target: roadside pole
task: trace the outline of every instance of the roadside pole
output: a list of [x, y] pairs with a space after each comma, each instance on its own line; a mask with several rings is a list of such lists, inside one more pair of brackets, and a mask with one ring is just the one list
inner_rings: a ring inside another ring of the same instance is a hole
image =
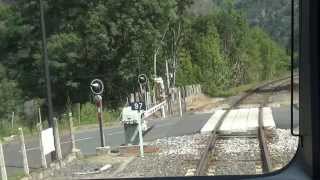
[[81, 104], [79, 101], [78, 110], [78, 126], [80, 126], [81, 120]]
[[21, 147], [21, 151], [23, 159], [24, 174], [28, 176], [30, 173], [29, 169], [27, 156], [25, 144], [23, 130], [22, 128], [17, 129], [19, 130], [20, 137]]
[[[148, 99], [147, 96], [147, 87], [146, 87], [148, 83], [148, 79], [146, 75], [144, 74], [140, 74], [138, 77], [138, 81], [140, 88], [142, 94], [143, 92], [144, 96], [144, 110], [148, 109], [147, 108]], [[138, 124], [139, 137], [140, 155], [142, 157], [144, 157], [143, 137], [142, 127], [143, 115], [142, 113], [138, 120], [137, 118]], [[141, 105], [138, 105], [138, 111], [139, 115], [141, 110], [142, 110], [142, 106]], [[140, 102], [138, 103], [140, 104]]]
[[60, 140], [58, 125], [58, 123], [57, 118], [53, 118], [54, 126], [56, 128], [52, 129], [54, 130], [54, 135], [56, 152], [57, 159], [61, 162], [62, 160], [62, 154]]
[[102, 103], [102, 94], [104, 90], [104, 86], [102, 81], [99, 79], [94, 79], [90, 84], [90, 89], [95, 98], [97, 109], [97, 118], [98, 120], [100, 133], [101, 147], [105, 147], [105, 138], [103, 130], [103, 123], [102, 110], [103, 112]]
[[103, 124], [102, 120], [103, 122], [102, 113], [102, 96], [98, 95], [96, 95], [95, 100], [96, 98], [97, 114], [99, 125], [100, 133], [101, 147], [104, 147], [105, 145], [105, 138], [103, 130]]
[[161, 110], [162, 118], [165, 118], [166, 117], [165, 113], [165, 109], [164, 104], [162, 107], [161, 105]]
[[38, 114], [39, 122], [42, 126], [42, 121], [41, 112], [41, 108], [39, 106], [38, 110]]
[[[44, 62], [44, 67], [46, 87], [47, 98], [48, 114], [48, 125], [54, 129], [55, 129], [53, 122], [53, 110], [52, 93], [50, 77], [50, 72], [48, 55], [47, 44], [46, 29], [45, 24], [44, 9], [43, 0], [39, 0], [40, 12], [41, 27], [42, 41], [42, 54]], [[54, 160], [55, 160], [55, 155], [53, 151], [51, 154], [51, 159]]]
[[178, 91], [178, 95], [179, 107], [180, 117], [182, 117], [182, 109], [181, 96], [181, 92], [179, 87]]
[[71, 136], [72, 148], [72, 152], [75, 152], [76, 146], [75, 145], [75, 141], [74, 130], [73, 123], [72, 112], [69, 112], [69, 120], [70, 132]]
[[[143, 118], [141, 116], [139, 121], [138, 119], [138, 123], [139, 137], [140, 152], [140, 156], [143, 157], [144, 157], [144, 153], [143, 140], [142, 126], [142, 122]], [[140, 110], [139, 111], [140, 113]]]
[[1, 140], [0, 141], [0, 162], [1, 174], [2, 180], [7, 180], [7, 175], [5, 163], [4, 157], [3, 148]]
[[13, 130], [14, 122], [15, 112], [12, 112], [11, 123], [11, 127]]
[[[44, 153], [42, 141], [42, 123], [38, 123], [37, 126], [39, 133], [39, 140], [40, 148], [41, 160], [41, 164], [42, 168], [46, 169], [47, 167], [46, 157]], [[41, 117], [40, 120], [41, 122]]]

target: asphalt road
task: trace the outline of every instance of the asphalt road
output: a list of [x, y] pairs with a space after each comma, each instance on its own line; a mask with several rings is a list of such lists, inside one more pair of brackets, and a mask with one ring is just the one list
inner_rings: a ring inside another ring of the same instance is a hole
[[[203, 125], [204, 125], [211, 115], [212, 114], [185, 114], [181, 119], [178, 117], [173, 117], [162, 119], [154, 120], [150, 120], [148, 124], [149, 126], [153, 126], [152, 130], [148, 132], [145, 136], [145, 141], [150, 141], [159, 138], [169, 136], [177, 136], [186, 134], [190, 134], [198, 132]], [[96, 147], [100, 146], [99, 132], [97, 128], [93, 128], [79, 132], [76, 132], [75, 136], [76, 140], [76, 146], [81, 150], [84, 155], [93, 155], [96, 151]], [[20, 150], [20, 144], [17, 140], [17, 142], [11, 142], [8, 144], [4, 145], [5, 163], [6, 161], [7, 172], [9, 176], [16, 173], [21, 172], [23, 167], [22, 160], [22, 156]], [[26, 140], [26, 146], [29, 165], [31, 171], [37, 169], [41, 167], [40, 151], [39, 147], [39, 143], [37, 137], [33, 137], [33, 138]], [[122, 127], [115, 127], [111, 128], [105, 128], [104, 131], [106, 139], [106, 145], [113, 146], [118, 146], [124, 143], [124, 131]], [[65, 137], [61, 139], [62, 144], [61, 144], [63, 155], [65, 155], [69, 152], [71, 148], [70, 138], [67, 134]], [[51, 159], [50, 155], [46, 155], [47, 163], [51, 163]]]
[[[148, 126], [154, 126], [144, 137], [144, 141], [151, 141], [159, 138], [173, 136], [178, 136], [200, 132], [200, 130], [211, 116], [213, 114], [209, 113], [198, 114], [187, 113], [182, 118], [174, 117], [159, 120], [151, 120], [148, 122]], [[100, 142], [99, 133], [97, 127], [92, 129], [84, 130], [75, 134], [76, 140], [76, 145], [84, 155], [94, 155], [96, 147], [100, 146]], [[23, 171], [22, 170], [22, 159], [20, 151], [20, 146], [19, 142], [14, 142], [4, 146], [5, 159], [7, 167], [8, 175]], [[40, 156], [39, 144], [36, 137], [27, 142], [27, 147], [28, 159], [31, 170], [39, 168], [41, 163]], [[106, 144], [109, 146], [116, 146], [124, 144], [125, 140], [123, 127], [115, 127], [111, 128], [105, 128], [104, 131], [106, 139]], [[277, 128], [281, 128], [286, 129], [290, 128], [290, 108], [289, 107], [278, 107], [272, 108], [273, 115]], [[66, 138], [62, 138], [62, 149], [65, 155], [70, 150], [71, 146], [69, 136], [64, 137]], [[294, 109], [294, 127], [298, 126], [299, 117], [299, 113], [297, 109]], [[50, 157], [47, 155], [47, 162], [50, 162]]]
[[[160, 120], [152, 120], [148, 122], [148, 126], [154, 126], [144, 137], [144, 141], [151, 141], [159, 138], [171, 136], [177, 136], [199, 132], [201, 128], [207, 121], [210, 118], [211, 114], [208, 113], [204, 114], [185, 114], [182, 118], [176, 117], [167, 118]], [[76, 134], [76, 144], [77, 148], [80, 148], [82, 153], [86, 155], [91, 155], [96, 153], [96, 147], [100, 146], [100, 138], [97, 129], [92, 129], [87, 131]], [[107, 129], [103, 129], [106, 137], [106, 146], [118, 146], [125, 143], [125, 139], [123, 127], [116, 127], [118, 128]]]

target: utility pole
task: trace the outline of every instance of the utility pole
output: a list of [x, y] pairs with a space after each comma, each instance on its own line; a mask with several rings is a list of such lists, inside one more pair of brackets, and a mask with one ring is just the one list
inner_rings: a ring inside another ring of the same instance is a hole
[[49, 127], [52, 127], [53, 125], [53, 112], [52, 95], [51, 88], [50, 75], [49, 64], [47, 48], [46, 37], [45, 21], [44, 16], [43, 2], [44, 1], [40, 0], [40, 7], [41, 21], [42, 39], [42, 46], [44, 62], [45, 71], [45, 75], [47, 94], [47, 100], [49, 113], [49, 117], [48, 124], [49, 122]]
[[[41, 22], [42, 40], [42, 53], [44, 61], [45, 73], [46, 86], [47, 94], [48, 115], [48, 125], [54, 129], [53, 118], [53, 111], [52, 94], [51, 89], [50, 74], [49, 65], [47, 48], [46, 37], [46, 32], [44, 15], [43, 2], [42, 0], [38, 0], [40, 1], [40, 10]], [[55, 157], [54, 153], [51, 153], [51, 157], [53, 161], [55, 158]]]

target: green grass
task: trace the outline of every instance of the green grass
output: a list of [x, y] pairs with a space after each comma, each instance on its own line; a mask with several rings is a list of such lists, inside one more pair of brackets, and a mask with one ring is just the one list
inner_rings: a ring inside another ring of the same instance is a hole
[[229, 90], [223, 92], [222, 91], [220, 96], [224, 97], [233, 96], [239, 94], [243, 92], [245, 92], [255, 87], [260, 83], [262, 82], [255, 82], [253, 83], [242, 85], [235, 87], [229, 89]]
[[33, 135], [36, 131], [33, 129], [29, 129], [31, 128], [26, 127], [21, 123], [16, 123], [13, 128], [11, 128], [11, 124], [9, 123], [4, 123], [0, 129], [0, 139], [3, 140], [4, 140], [4, 137], [8, 137], [12, 135], [18, 135], [18, 129], [19, 127], [23, 128], [23, 132], [25, 136], [28, 135]]
[[214, 94], [216, 95], [213, 96], [218, 97], [227, 97], [237, 95], [241, 93], [245, 92], [256, 87], [261, 84], [272, 81], [284, 78], [284, 77], [289, 76], [289, 73], [284, 73], [283, 75], [269, 79], [269, 80], [262, 81], [249, 83], [249, 84], [240, 85], [240, 86], [233, 87], [225, 91], [220, 91]]
[[20, 171], [18, 172], [17, 172], [14, 174], [10, 176], [8, 176], [8, 180], [19, 180], [25, 176], [24, 173], [25, 172]]
[[[97, 124], [97, 110], [96, 106], [90, 103], [86, 103], [81, 106], [81, 118], [80, 125], [78, 119], [78, 114], [75, 114], [75, 118], [74, 124], [75, 126], [79, 126], [91, 124]], [[104, 126], [108, 126], [119, 120], [120, 112], [119, 110], [109, 110], [104, 109], [102, 114], [104, 123]]]
[[[73, 123], [75, 127], [98, 124], [97, 121], [97, 109], [95, 105], [90, 103], [86, 103], [81, 106], [81, 120], [79, 125], [78, 114], [76, 110], [74, 110], [73, 117]], [[3, 122], [0, 127], [0, 138], [2, 141], [4, 137], [8, 137], [12, 135], [18, 135], [18, 128], [22, 126], [25, 137], [26, 136], [30, 136], [34, 135], [38, 132], [37, 131], [36, 127], [28, 127], [23, 123], [21, 123], [22, 119], [20, 121], [15, 122], [14, 126], [15, 127], [11, 128], [11, 123], [8, 121]], [[120, 110], [109, 110], [104, 109], [103, 114], [104, 126], [110, 126], [119, 121], [120, 111]], [[68, 112], [63, 112], [58, 120], [59, 128], [60, 133], [68, 132], [70, 127], [69, 125], [69, 121]], [[45, 120], [43, 120], [43, 129], [49, 128], [48, 127], [48, 122]]]

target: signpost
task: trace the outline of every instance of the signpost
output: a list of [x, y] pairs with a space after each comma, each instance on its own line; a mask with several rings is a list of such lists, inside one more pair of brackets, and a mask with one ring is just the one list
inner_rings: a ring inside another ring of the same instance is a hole
[[103, 112], [102, 105], [102, 94], [104, 90], [104, 86], [102, 81], [99, 79], [95, 79], [90, 83], [90, 87], [91, 91], [95, 97], [96, 104], [97, 108], [97, 116], [99, 124], [100, 134], [101, 143], [101, 147], [104, 147], [105, 145], [105, 138], [103, 130], [103, 125], [102, 110]]
[[[134, 102], [132, 108], [132, 110], [138, 110], [139, 113], [140, 111], [141, 110], [146, 110], [146, 106], [145, 103], [147, 98], [146, 97], [147, 93], [146, 92], [146, 86], [148, 79], [146, 75], [144, 74], [140, 74], [138, 77], [138, 82], [140, 86], [141, 91], [144, 96], [144, 102]], [[142, 126], [143, 114], [141, 114], [141, 116], [138, 120], [138, 126], [139, 136], [140, 154], [141, 157], [144, 157], [143, 137], [142, 130]]]

